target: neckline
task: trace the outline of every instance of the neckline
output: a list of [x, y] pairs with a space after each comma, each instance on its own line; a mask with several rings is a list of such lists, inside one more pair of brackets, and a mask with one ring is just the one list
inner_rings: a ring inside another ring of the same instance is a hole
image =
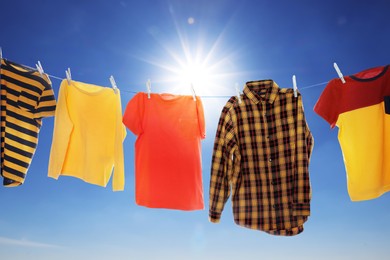
[[[381, 72], [374, 76], [369, 78], [361, 78], [359, 77], [354, 75], [350, 75], [349, 78], [351, 78], [353, 80], [363, 82], [368, 82], [373, 81], [381, 77], [387, 72], [389, 65], [385, 65], [387, 66], [383, 66], [383, 68]], [[365, 70], [366, 71], [370, 71], [370, 70], [378, 68], [379, 67], [374, 67], [376, 68], [373, 68]], [[357, 74], [361, 73], [361, 72], [357, 73]], [[363, 72], [365, 71], [361, 71]]]
[[32, 75], [39, 72], [35, 69], [21, 64], [16, 63], [4, 58], [2, 58], [2, 59], [7, 67], [8, 67], [12, 70], [22, 74]]
[[[190, 97], [189, 96], [183, 95], [178, 95], [167, 93], [163, 93], [159, 94], [155, 93], [151, 93], [151, 98], [156, 97], [157, 97], [157, 99], [163, 102], [168, 102], [166, 103], [174, 102], [186, 97]], [[165, 96], [169, 97], [168, 99], [163, 97]]]
[[[273, 80], [271, 79], [265, 79], [267, 80], [262, 80], [250, 81], [246, 82], [246, 84], [244, 90], [244, 94], [251, 100], [256, 104], [260, 102], [268, 102], [271, 104], [273, 103], [276, 97], [279, 92], [279, 87], [277, 83]], [[256, 89], [260, 90], [262, 89], [266, 89], [266, 90], [263, 97], [261, 94], [257, 93]]]
[[[98, 95], [107, 89], [109, 89], [108, 88], [91, 84], [81, 82], [77, 81], [71, 80], [70, 84], [68, 83], [69, 86], [72, 87], [76, 88], [79, 91], [85, 94], [92, 96]], [[84, 89], [83, 90], [82, 86], [87, 86], [99, 88], [98, 90], [92, 92]], [[64, 81], [67, 81], [65, 78]]]

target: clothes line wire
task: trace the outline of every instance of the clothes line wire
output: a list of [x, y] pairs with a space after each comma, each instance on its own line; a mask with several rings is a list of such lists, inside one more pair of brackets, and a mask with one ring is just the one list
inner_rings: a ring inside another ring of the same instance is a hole
[[[323, 82], [311, 85], [298, 88], [298, 90], [304, 90], [309, 89], [320, 86], [325, 85], [330, 81], [325, 81], [327, 82]], [[209, 95], [211, 96], [207, 95], [209, 96], [200, 96], [198, 97], [205, 98], [230, 98], [231, 96], [232, 95], [228, 96], [226, 95], [227, 96], [215, 95], [216, 96]], [[121, 92], [132, 93], [132, 94], [136, 94], [138, 93], [137, 91], [133, 91], [121, 89]], [[52, 75], [45, 73], [51, 78], [53, 78], [58, 80], [62, 80], [65, 78], [62, 78]]]
[[[298, 88], [298, 90], [302, 90], [309, 89], [327, 84], [330, 81], [328, 81], [324, 82], [318, 83], [311, 85]], [[233, 95], [227, 96], [223, 96], [218, 95], [202, 96], [202, 95], [198, 97], [205, 98], [229, 98]], [[52, 78], [59, 80], [63, 80], [66, 78], [63, 78], [49, 74], [50, 73], [45, 72], [45, 74]], [[139, 92], [122, 89], [121, 88], [121, 92], [132, 93], [132, 94], [136, 94]], [[35, 70], [37, 70], [37, 68], [29, 67], [31, 66], [23, 65], [26, 67]], [[3, 59], [5, 59], [4, 57]]]

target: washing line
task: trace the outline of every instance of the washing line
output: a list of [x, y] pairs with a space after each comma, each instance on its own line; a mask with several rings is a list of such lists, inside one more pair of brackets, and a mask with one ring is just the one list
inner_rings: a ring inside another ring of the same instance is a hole
[[[330, 81], [326, 81], [326, 82], [317, 83], [312, 85], [301, 87], [300, 86], [298, 90], [303, 90], [312, 88], [324, 85], [325, 85]], [[205, 98], [230, 98], [231, 96], [232, 95], [228, 96], [212, 95], [204, 96], [202, 95], [198, 97]], [[45, 72], [45, 74], [52, 78], [63, 81], [65, 79], [63, 78], [49, 74]], [[127, 90], [121, 89], [120, 88], [121, 92], [136, 94], [139, 92]], [[37, 69], [26, 65], [22, 65], [24, 66], [31, 69], [35, 70]], [[4, 57], [3, 59], [5, 59]]]
[[[330, 81], [325, 81], [327, 82], [323, 82], [307, 86], [301, 87], [300, 86], [299, 90], [304, 90], [320, 86], [325, 85]], [[229, 98], [232, 96], [223, 96], [217, 95], [213, 96], [209, 95], [207, 96], [200, 96], [198, 97], [205, 98]], [[45, 73], [51, 78], [58, 79], [58, 80], [62, 80], [65, 78], [62, 78]], [[124, 92], [136, 94], [139, 93], [135, 91], [125, 90], [121, 89], [121, 92]]]

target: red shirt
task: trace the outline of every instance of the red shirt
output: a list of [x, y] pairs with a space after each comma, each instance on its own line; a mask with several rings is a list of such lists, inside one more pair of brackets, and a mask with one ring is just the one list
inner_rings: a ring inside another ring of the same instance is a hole
[[187, 210], [199, 210], [204, 208], [201, 159], [201, 139], [205, 139], [205, 123], [202, 103], [199, 97], [194, 101], [192, 96], [180, 96], [168, 94], [151, 94], [150, 98], [144, 93], [138, 93], [129, 101], [122, 121], [137, 137], [135, 145], [135, 168], [136, 190], [136, 204], [153, 208], [161, 208]]
[[388, 99], [390, 99], [390, 67], [389, 65], [368, 69], [360, 72], [354, 75], [344, 77], [346, 82], [342, 83], [340, 79], [334, 79], [330, 81], [318, 100], [313, 110], [326, 120], [332, 127], [336, 126], [339, 128], [338, 137], [344, 160], [346, 170], [348, 191], [352, 201], [358, 201], [374, 199], [379, 197], [383, 194], [390, 191], [390, 113], [390, 105]]

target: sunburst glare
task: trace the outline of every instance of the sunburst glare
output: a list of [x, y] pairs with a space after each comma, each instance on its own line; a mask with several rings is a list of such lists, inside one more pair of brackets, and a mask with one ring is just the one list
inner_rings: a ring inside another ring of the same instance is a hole
[[153, 27], [149, 32], [158, 44], [161, 50], [158, 55], [148, 58], [138, 58], [158, 68], [153, 77], [152, 82], [158, 86], [156, 91], [163, 89], [164, 92], [170, 92], [174, 94], [187, 94], [191, 93], [190, 89], [193, 85], [197, 95], [229, 95], [234, 93], [235, 85], [237, 77], [240, 73], [235, 60], [238, 54], [237, 50], [233, 50], [232, 46], [226, 46], [230, 42], [225, 39], [226, 26], [223, 31], [218, 34], [207, 35], [207, 28], [202, 28], [197, 21], [197, 28], [194, 29], [195, 18], [187, 19], [175, 19], [175, 12], [171, 9], [172, 18], [176, 31], [176, 35], [165, 35], [159, 27]]

